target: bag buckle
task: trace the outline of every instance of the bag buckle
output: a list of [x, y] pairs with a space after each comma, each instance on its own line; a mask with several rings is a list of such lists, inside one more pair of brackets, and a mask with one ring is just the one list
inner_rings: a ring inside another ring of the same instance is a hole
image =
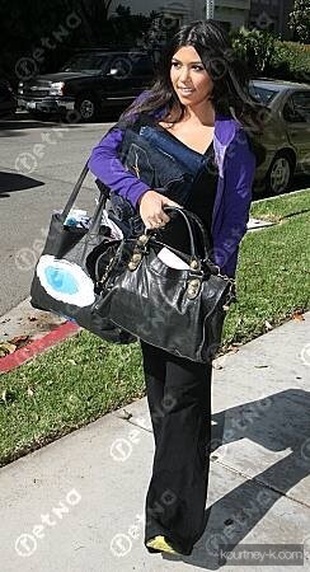
[[134, 252], [129, 262], [128, 263], [128, 269], [131, 271], [137, 270], [136, 269], [141, 261], [142, 257], [142, 253], [140, 252]]
[[189, 280], [187, 284], [187, 297], [192, 300], [192, 299], [196, 298], [200, 290], [201, 286], [201, 281], [200, 279], [196, 277]]
[[131, 271], [135, 271], [140, 263], [142, 259], [143, 254], [146, 252], [146, 246], [150, 239], [150, 235], [142, 234], [137, 240], [136, 244], [134, 248], [133, 253], [128, 263], [128, 269]]

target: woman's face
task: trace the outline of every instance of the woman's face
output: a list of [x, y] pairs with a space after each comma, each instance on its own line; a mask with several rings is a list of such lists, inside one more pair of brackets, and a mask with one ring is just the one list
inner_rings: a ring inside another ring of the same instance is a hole
[[185, 105], [194, 106], [198, 105], [205, 101], [209, 100], [213, 90], [214, 83], [205, 68], [197, 51], [191, 46], [184, 46], [177, 50], [172, 58], [171, 63], [170, 78], [174, 89], [181, 103]]

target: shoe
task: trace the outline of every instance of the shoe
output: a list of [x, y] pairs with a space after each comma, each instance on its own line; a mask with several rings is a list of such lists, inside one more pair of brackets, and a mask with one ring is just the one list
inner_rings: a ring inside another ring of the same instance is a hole
[[171, 554], [179, 554], [169, 543], [165, 538], [164, 536], [158, 535], [151, 539], [146, 542], [146, 546], [154, 550]]

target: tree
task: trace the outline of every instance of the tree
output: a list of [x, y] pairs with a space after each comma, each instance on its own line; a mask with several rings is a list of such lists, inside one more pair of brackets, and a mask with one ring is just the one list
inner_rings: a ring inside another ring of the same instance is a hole
[[289, 16], [289, 26], [294, 32], [294, 38], [304, 43], [310, 43], [310, 5], [309, 0], [294, 0], [294, 6], [293, 10]]
[[239, 57], [247, 62], [248, 68], [251, 71], [252, 75], [257, 74], [261, 75], [263, 73], [268, 69], [275, 50], [275, 38], [268, 32], [257, 30], [258, 29], [249, 30], [242, 26], [239, 31], [232, 34], [233, 38], [233, 47], [236, 53]]
[[83, 30], [87, 45], [100, 45], [103, 43], [104, 33], [109, 14], [109, 12], [112, 0], [80, 0], [73, 2], [74, 7], [81, 16], [83, 23]]
[[[17, 86], [19, 80], [29, 78], [37, 73], [44, 73], [58, 70], [71, 55], [78, 49], [86, 47], [97, 47], [116, 46], [120, 48], [125, 46], [134, 47], [145, 38], [148, 39], [148, 31], [154, 19], [153, 15], [131, 14], [130, 8], [118, 6], [111, 16], [110, 11], [112, 0], [43, 0], [9, 0], [0, 0], [0, 52], [1, 56], [0, 67], [0, 75], [10, 80], [13, 86]], [[147, 40], [145, 49], [152, 49]]]

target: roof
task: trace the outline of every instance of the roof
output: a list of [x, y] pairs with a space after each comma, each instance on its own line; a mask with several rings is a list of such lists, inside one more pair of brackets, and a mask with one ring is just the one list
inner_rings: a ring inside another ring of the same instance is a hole
[[283, 91], [289, 88], [295, 88], [310, 89], [309, 85], [305, 83], [300, 83], [296, 82], [277, 79], [261, 78], [256, 79], [252, 79], [251, 82], [256, 86], [277, 91]]

